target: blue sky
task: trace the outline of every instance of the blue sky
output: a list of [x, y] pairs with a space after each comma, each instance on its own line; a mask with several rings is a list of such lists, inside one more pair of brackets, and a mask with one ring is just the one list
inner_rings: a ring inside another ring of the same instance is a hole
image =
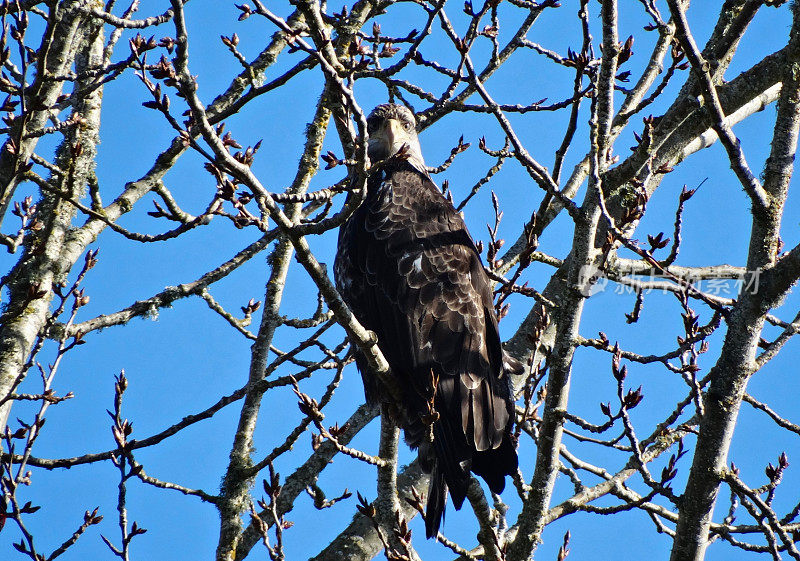
[[[250, 343], [195, 298], [179, 301], [154, 317], [89, 335], [87, 344], [69, 353], [55, 383], [58, 394], [74, 391], [76, 398], [49, 410], [45, 428], [33, 454], [44, 457], [67, 457], [114, 447], [107, 410], [112, 406], [115, 374], [124, 369], [130, 381], [123, 408], [134, 427], [133, 438], [147, 437], [242, 386], [247, 376]], [[85, 281], [91, 303], [82, 309], [79, 321], [117, 310], [172, 285], [192, 281], [259, 237], [257, 231], [237, 230], [220, 219], [166, 244], [138, 244], [106, 231], [93, 247], [101, 247], [99, 263]], [[749, 232], [749, 202], [729, 168], [724, 151], [716, 145], [686, 161], [668, 176], [649, 203], [649, 211], [637, 233], [640, 239], [663, 230], [670, 237], [678, 192], [706, 181], [686, 208], [680, 265], [744, 264]], [[80, 524], [84, 511], [99, 506], [106, 520], [90, 530], [63, 559], [110, 559], [99, 533], [117, 543], [116, 510], [117, 472], [110, 463], [50, 472], [34, 471], [33, 485], [21, 495], [43, 508], [27, 520], [42, 550], [51, 551]], [[254, 169], [269, 190], [281, 191], [291, 182], [320, 90], [321, 74], [317, 70], [252, 103], [243, 113], [226, 121], [241, 145], [265, 142]], [[110, 200], [128, 182], [141, 176], [174, 135], [160, 115], [139, 105], [149, 97], [131, 73], [106, 86], [97, 172], [105, 199]], [[128, 497], [129, 518], [149, 530], [133, 542], [133, 559], [197, 559], [211, 556], [218, 539], [218, 518], [215, 508], [196, 499], [131, 482]], [[235, 404], [151, 450], [140, 450], [136, 457], [153, 476], [216, 493], [225, 468], [240, 405]], [[237, 32], [245, 55], [257, 54], [275, 28], [256, 17], [237, 24], [238, 11], [228, 2], [194, 0], [187, 5], [192, 73], [198, 75], [201, 99], [209, 103], [240, 69], [217, 37]], [[667, 557], [670, 539], [656, 534], [646, 514], [635, 512], [611, 517], [577, 514], [549, 526], [536, 558], [554, 559], [564, 532], [571, 530], [571, 559]], [[681, 328], [678, 302], [672, 296], [648, 295], [640, 323], [627, 325], [623, 314], [633, 307], [633, 295], [615, 293], [611, 286], [588, 301], [581, 333], [589, 338], [601, 330], [634, 352], [657, 353], [671, 349]], [[490, 147], [499, 148], [503, 139], [491, 117], [454, 113], [420, 135], [428, 165], [440, 164], [461, 135], [474, 145], [436, 180], [448, 179], [456, 199], [463, 197], [494, 161], [476, 149], [482, 135]], [[567, 96], [573, 76], [530, 52], [520, 53], [486, 85], [499, 102], [524, 103], [547, 97], [552, 102]], [[303, 559], [315, 554], [348, 523], [355, 510], [353, 498], [320, 513], [302, 496], [287, 517], [297, 525], [284, 533], [288, 559]], [[763, 467], [786, 449], [792, 463], [792, 443], [766, 423], [765, 417], [744, 406], [731, 455], [753, 487], [764, 483]], [[595, 352], [577, 352], [570, 410], [593, 421], [600, 420], [599, 402], [615, 400], [609, 356]], [[491, 183], [505, 212], [500, 236], [512, 242], [542, 194], [517, 165], [510, 161]], [[790, 419], [797, 419], [795, 364], [800, 356], [794, 341], [750, 383], [750, 392]], [[662, 368], [629, 365], [628, 387], [644, 386], [645, 402], [632, 413], [642, 431], [670, 411], [684, 384]], [[786, 7], [761, 10], [726, 77], [731, 78], [785, 43], [792, 15]], [[568, 115], [562, 112], [519, 115], [510, 119], [531, 154], [550, 168]], [[290, 388], [267, 394], [256, 436], [255, 459], [263, 457], [301, 417]], [[164, 180], [185, 210], [199, 213], [214, 194], [214, 184], [197, 156], [189, 153]], [[262, 300], [268, 271], [265, 252], [210, 290], [222, 305], [236, 312], [251, 298]], [[562, 54], [580, 43], [575, 1], [564, 0], [561, 9], [546, 11], [527, 37]], [[375, 497], [375, 469], [348, 458], [338, 456], [319, 481], [330, 497], [346, 488]], [[773, 106], [736, 127], [752, 169], [762, 169], [776, 113]], [[639, 2], [621, 0], [620, 37], [637, 36], [629, 68], [635, 74], [644, 66], [655, 35], [641, 31], [645, 22]], [[282, 313], [307, 317], [316, 307], [315, 289], [303, 270], [291, 270]], [[344, 421], [363, 398], [360, 377], [350, 367], [326, 414], [326, 425]], [[564, 258], [573, 239], [570, 220], [562, 216], [541, 236], [540, 251]], [[485, 224], [491, 217], [490, 191], [485, 188], [464, 212], [474, 237], [485, 240]], [[694, 2], [688, 18], [699, 44], [709, 36], [718, 9], [713, 2]], [[445, 534], [471, 545], [477, 528], [468, 509], [459, 513], [449, 509], [444, 527]], [[404, 34], [410, 26], [422, 26], [419, 11], [407, 6], [380, 19], [384, 32]], [[144, 201], [120, 222], [125, 228], [148, 233], [161, 232], [165, 224], [146, 215], [151, 203]], [[776, 498], [776, 509], [783, 512], [793, 507], [800, 479], [791, 465]], [[364, 109], [386, 101], [386, 91], [379, 83], [366, 81], [356, 84], [357, 99]], [[585, 152], [589, 105], [583, 104], [578, 137], [565, 162], [564, 177]], [[799, 203], [790, 194], [782, 237], [789, 248], [798, 242]], [[275, 467], [286, 476], [311, 451], [308, 433]], [[456, 56], [437, 29], [421, 53], [447, 64]], [[449, 558], [445, 549], [422, 539], [421, 521], [414, 520], [415, 544], [424, 559]], [[510, 337], [527, 311], [527, 301], [513, 299], [511, 314], [501, 322], [501, 336]], [[332, 265], [336, 232], [310, 241], [320, 260]], [[582, 457], [619, 470], [624, 459], [579, 446]], [[375, 454], [378, 448], [375, 422], [351, 444]], [[536, 288], [543, 288], [553, 269], [534, 264], [524, 277]], [[305, 392], [319, 398], [331, 376], [324, 370], [302, 386]], [[713, 546], [707, 560], [743, 560], [743, 554], [724, 545]], [[319, 173], [311, 185], [316, 190], [342, 178], [342, 168]], [[13, 558], [10, 542], [20, 538], [10, 523], [0, 535], [0, 550]], [[641, 125], [635, 124], [618, 140], [615, 151], [624, 157]], [[535, 451], [529, 444], [520, 451], [522, 470], [530, 478]], [[719, 352], [721, 337], [716, 335], [700, 366], [710, 368]], [[165, 1], [142, 1], [141, 17], [164, 11]], [[456, 1], [449, 5], [449, 15], [460, 32], [466, 21]], [[279, 331], [276, 346], [286, 349], [296, 342], [296, 333]], [[560, 478], [553, 503], [568, 498], [573, 486]], [[778, 315], [792, 318], [799, 300], [791, 295]], [[686, 72], [675, 77], [664, 96], [669, 101], [684, 81]], [[295, 54], [268, 72], [269, 80], [301, 56]], [[269, 8], [284, 17], [290, 11], [286, 2], [270, 2]], [[599, 37], [598, 4], [591, 2], [593, 34]], [[691, 459], [685, 457], [675, 487], [680, 490]], [[33, 410], [20, 403], [11, 414], [26, 419]], [[156, 30], [156, 37], [175, 34], [169, 23]], [[511, 489], [504, 494], [515, 513], [519, 508]], [[429, 80], [431, 75], [410, 71], [405, 78]], [[501, 45], [514, 26], [508, 23], [500, 31]], [[4, 272], [17, 256], [0, 257]], [[408, 463], [414, 458], [403, 445], [400, 459]], [[423, 83], [434, 92], [443, 85], [436, 80]], [[500, 17], [516, 17], [504, 2]], [[123, 40], [114, 59], [128, 56]], [[325, 147], [342, 154], [332, 136]], [[709, 311], [695, 306], [706, 322]], [[263, 558], [266, 552], [255, 550], [251, 558]], [[656, 104], [651, 111], [657, 115], [665, 106]], [[717, 511], [728, 507], [723, 496]], [[415, 99], [417, 110], [428, 106]], [[342, 332], [325, 340], [334, 343]]]

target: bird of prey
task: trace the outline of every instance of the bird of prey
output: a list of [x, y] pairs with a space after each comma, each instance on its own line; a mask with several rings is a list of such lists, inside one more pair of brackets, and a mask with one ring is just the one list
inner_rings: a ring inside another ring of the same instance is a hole
[[365, 358], [356, 350], [356, 361], [361, 372], [368, 402], [388, 404], [410, 447], [416, 450], [423, 470], [430, 475], [425, 520], [428, 539], [437, 535], [444, 512], [448, 488], [457, 509], [463, 505], [472, 472], [483, 478], [494, 493], [503, 491], [506, 476], [517, 470], [518, 459], [511, 434], [513, 403], [510, 375], [511, 363], [501, 348], [491, 286], [474, 243], [460, 215], [432, 181], [425, 167], [415, 127], [415, 115], [403, 105], [386, 104], [377, 106], [367, 119], [369, 140], [368, 153], [371, 161], [384, 160], [384, 165], [368, 179], [366, 199], [340, 230], [335, 267], [336, 286], [359, 322], [377, 334], [378, 344], [402, 393], [402, 403], [395, 403], [368, 369]]

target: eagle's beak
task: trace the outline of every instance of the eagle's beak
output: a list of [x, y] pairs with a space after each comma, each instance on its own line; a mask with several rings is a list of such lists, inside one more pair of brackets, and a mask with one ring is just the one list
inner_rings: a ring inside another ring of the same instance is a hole
[[406, 134], [400, 121], [396, 119], [385, 119], [383, 126], [370, 135], [369, 141], [370, 151], [378, 157], [383, 158], [391, 156], [402, 146]]
[[401, 138], [405, 136], [405, 132], [403, 127], [399, 120], [393, 119], [387, 119], [385, 127], [385, 135], [388, 146], [393, 148], [401, 142]]

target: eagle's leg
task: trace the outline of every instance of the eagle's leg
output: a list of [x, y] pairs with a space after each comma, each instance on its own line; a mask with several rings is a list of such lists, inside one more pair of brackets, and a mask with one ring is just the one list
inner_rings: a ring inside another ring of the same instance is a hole
[[439, 420], [439, 414], [436, 410], [435, 405], [436, 395], [438, 387], [439, 377], [431, 368], [430, 373], [431, 380], [429, 386], [430, 391], [428, 396], [422, 396], [426, 398], [426, 408], [427, 410], [425, 414], [420, 415], [422, 422], [426, 427], [426, 433], [425, 437], [426, 441], [429, 445], [433, 443], [434, 436], [433, 431], [434, 423]]

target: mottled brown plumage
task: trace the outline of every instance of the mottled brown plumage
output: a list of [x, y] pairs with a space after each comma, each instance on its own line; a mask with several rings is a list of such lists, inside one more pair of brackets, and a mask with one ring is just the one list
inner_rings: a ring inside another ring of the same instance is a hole
[[[511, 435], [513, 403], [498, 332], [490, 283], [473, 242], [459, 213], [445, 198], [426, 173], [410, 110], [394, 105], [382, 105], [370, 114], [370, 156], [374, 159], [389, 157], [402, 148], [406, 157], [389, 159], [381, 172], [369, 178], [367, 198], [341, 229], [335, 267], [337, 287], [359, 321], [378, 335], [378, 343], [402, 389], [402, 403], [391, 403], [403, 428], [407, 444], [417, 449], [423, 469], [431, 475], [426, 513], [427, 537], [435, 536], [440, 525], [449, 488], [456, 508], [462, 507], [471, 471], [484, 478], [492, 492], [502, 492], [506, 476], [516, 470], [517, 458]], [[355, 354], [369, 402], [389, 402], [377, 379], [371, 375], [362, 356]]]

